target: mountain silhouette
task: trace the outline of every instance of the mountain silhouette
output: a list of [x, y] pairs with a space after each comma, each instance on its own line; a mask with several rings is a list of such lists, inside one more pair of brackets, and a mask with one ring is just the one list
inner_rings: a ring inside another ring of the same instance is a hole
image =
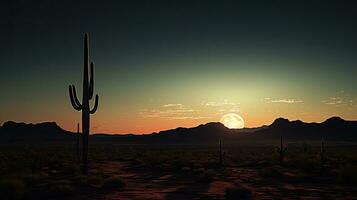
[[[119, 135], [95, 134], [90, 136], [93, 141], [111, 141], [121, 143], [143, 143], [147, 144], [174, 143], [182, 143], [186, 144], [197, 143], [217, 142], [220, 139], [227, 139], [231, 141], [247, 139], [261, 140], [268, 139], [278, 139], [282, 136], [287, 139], [306, 140], [334, 140], [349, 141], [353, 140], [357, 141], [357, 121], [347, 121], [339, 117], [332, 117], [321, 123], [308, 123], [298, 120], [292, 121], [282, 118], [277, 118], [272, 124], [256, 128], [233, 129], [229, 129], [219, 122], [212, 122], [195, 127], [189, 128], [183, 128], [181, 127], [173, 129], [145, 135], [137, 135], [131, 134]], [[36, 124], [30, 124], [11, 122], [6, 122], [0, 129], [0, 141], [36, 141], [59, 140], [64, 140], [75, 139], [74, 134], [61, 128], [54, 122], [47, 122]]]
[[225, 137], [226, 135], [231, 133], [232, 131], [219, 122], [211, 122], [206, 124], [200, 125], [196, 127], [190, 128], [182, 128], [182, 127], [174, 129], [162, 131], [150, 135], [151, 139], [157, 142], [172, 143], [183, 143], [187, 144], [192, 143], [197, 143], [215, 141], [219, 138]]
[[68, 139], [75, 134], [61, 128], [54, 122], [47, 122], [35, 124], [17, 123], [18, 122], [8, 121], [3, 124], [0, 128], [0, 140], [5, 141], [15, 142], [20, 141], [37, 141], [58, 140]]
[[306, 123], [299, 120], [291, 121], [287, 119], [281, 118], [276, 119], [271, 125], [263, 129], [257, 131], [250, 135], [250, 137], [253, 137], [265, 139], [269, 138], [273, 139], [282, 136], [292, 139], [314, 139], [337, 140], [346, 140], [357, 139], [357, 121], [347, 121], [339, 117], [332, 117], [321, 123]]

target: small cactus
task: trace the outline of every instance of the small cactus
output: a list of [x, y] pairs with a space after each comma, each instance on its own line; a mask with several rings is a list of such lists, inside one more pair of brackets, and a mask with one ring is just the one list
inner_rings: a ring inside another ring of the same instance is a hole
[[308, 146], [306, 142], [304, 142], [303, 145], [303, 152], [305, 155], [308, 151]]
[[325, 155], [325, 144], [323, 140], [321, 141], [320, 154], [320, 162], [321, 168], [323, 168], [325, 163], [325, 158], [326, 160]]
[[225, 153], [222, 149], [222, 141], [220, 138], [219, 143], [219, 160], [220, 166], [223, 166], [223, 161], [225, 154]]
[[284, 147], [283, 142], [283, 138], [281, 135], [280, 140], [280, 147], [276, 147], [277, 153], [279, 153], [279, 161], [282, 163], [284, 159], [285, 152], [287, 151], [287, 147]]

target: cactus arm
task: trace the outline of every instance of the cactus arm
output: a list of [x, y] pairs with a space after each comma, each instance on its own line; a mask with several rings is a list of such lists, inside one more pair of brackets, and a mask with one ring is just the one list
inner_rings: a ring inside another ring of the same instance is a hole
[[94, 106], [92, 110], [90, 110], [90, 114], [94, 114], [96, 111], [98, 107], [99, 96], [97, 94], [95, 98], [95, 102]]
[[91, 99], [93, 98], [94, 90], [94, 64], [95, 63], [91, 62], [90, 67], [90, 75], [89, 90], [89, 97], [87, 98]]
[[79, 107], [83, 107], [82, 106], [77, 96], [76, 91], [75, 85], [72, 85], [72, 90], [74, 99], [76, 103]]
[[70, 100], [72, 105], [75, 110], [80, 111], [82, 109], [82, 105], [79, 102], [75, 94], [75, 89], [71, 87], [73, 86], [69, 85], [69, 92]]

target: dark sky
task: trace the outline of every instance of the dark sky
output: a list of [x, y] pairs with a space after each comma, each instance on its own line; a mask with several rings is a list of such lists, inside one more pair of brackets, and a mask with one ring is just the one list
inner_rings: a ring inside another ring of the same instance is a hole
[[[15, 1], [1, 7], [6, 8], [6, 16], [2, 18], [2, 26], [1, 37], [3, 46], [1, 54], [6, 58], [21, 57], [26, 60], [26, 52], [38, 53], [47, 56], [58, 52], [60, 57], [64, 55], [62, 51], [68, 48], [67, 44], [76, 42], [78, 36], [84, 32], [90, 32], [94, 34], [97, 40], [96, 44], [107, 50], [111, 47], [130, 55], [134, 52], [139, 56], [159, 52], [161, 57], [163, 52], [170, 54], [180, 53], [187, 48], [202, 51], [203, 47], [228, 51], [240, 46], [241, 51], [246, 52], [274, 54], [274, 51], [283, 52], [297, 52], [315, 55], [314, 51], [321, 51], [319, 56], [324, 56], [328, 53], [347, 55], [356, 53], [356, 30], [357, 26], [356, 15], [357, 4], [352, 1], [186, 1], [99, 1], [95, 2], [63, 1]], [[111, 52], [102, 52], [106, 54]]]
[[[90, 32], [93, 59], [97, 65], [97, 83], [96, 87], [103, 97], [102, 117], [99, 113], [99, 125], [108, 116], [119, 120], [129, 118], [139, 122], [142, 117], [135, 114], [141, 109], [145, 109], [167, 103], [176, 103], [193, 104], [204, 101], [217, 101], [227, 99], [242, 103], [251, 102], [255, 99], [273, 98], [278, 99], [286, 98], [301, 99], [309, 106], [304, 109], [316, 113], [322, 110], [317, 104], [335, 97], [341, 90], [347, 97], [342, 98], [354, 101], [357, 96], [355, 88], [357, 71], [357, 1], [176, 1], [55, 1], [51, 0], [35, 1], [2, 1], [0, 44], [0, 88], [3, 94], [0, 103], [6, 109], [0, 116], [0, 121], [11, 120], [37, 121], [49, 119], [61, 122], [67, 126], [69, 122], [65, 120], [71, 113], [67, 100], [66, 86], [70, 83], [81, 84], [82, 62], [82, 38], [84, 32]], [[345, 110], [338, 111], [334, 110], [322, 116], [338, 113], [351, 118], [355, 117], [356, 110], [351, 110], [352, 114]], [[306, 116], [295, 111], [290, 113], [275, 113], [275, 115]], [[132, 131], [152, 130], [142, 121], [143, 126]], [[241, 114], [254, 120], [247, 107]], [[110, 107], [117, 105], [118, 113], [112, 113]], [[250, 91], [236, 90], [232, 88], [249, 88]], [[250, 124], [255, 125], [267, 121], [259, 120]], [[320, 120], [320, 117], [306, 117], [310, 120]], [[121, 130], [125, 131], [130, 129], [106, 128], [101, 129]], [[197, 95], [197, 91], [203, 91], [203, 95]], [[58, 109], [68, 113], [56, 113]], [[311, 111], [311, 106], [320, 108]], [[149, 103], [142, 99], [151, 99]], [[270, 93], [264, 89], [271, 89]], [[213, 90], [209, 85], [214, 85]]]

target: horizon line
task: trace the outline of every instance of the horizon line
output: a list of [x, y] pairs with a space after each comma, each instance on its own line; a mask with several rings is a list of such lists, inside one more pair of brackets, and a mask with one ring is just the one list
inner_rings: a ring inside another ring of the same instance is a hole
[[[101, 132], [91, 133], [90, 135], [102, 134], [109, 135], [148, 135], [161, 132], [164, 131], [172, 130], [180, 128], [194, 128], [202, 125], [206, 125], [212, 123], [219, 123], [223, 125], [224, 127], [223, 123], [216, 121], [210, 121], [212, 122], [202, 123], [195, 126], [186, 127], [180, 126], [168, 129], [164, 129], [159, 131], [155, 131], [148, 133], [119, 133]], [[339, 116], [335, 115], [330, 117], [329, 117], [319, 122], [315, 121], [310, 122], [297, 119], [298, 120], [291, 120], [287, 118], [282, 117], [278, 117], [273, 120], [270, 124], [263, 124], [259, 126], [253, 127], [246, 127], [242, 128], [232, 129], [230, 130], [239, 130], [250, 129], [259, 128], [273, 124], [277, 119], [285, 119], [289, 121], [289, 122], [300, 121], [304, 123], [322, 123], [330, 119], [335, 118], [339, 118], [345, 121], [357, 121], [357, 120], [347, 120]], [[76, 133], [65, 129], [60, 124], [55, 121], [51, 121], [33, 122], [22, 122], [24, 121], [19, 122], [10, 120], [6, 121], [5, 121], [0, 125], [0, 129], [4, 124], [8, 122], [18, 123], [22, 123], [30, 125], [34, 125], [46, 123], [54, 123], [59, 127], [64, 130], [67, 131], [74, 133]], [[225, 128], [229, 129], [228, 127]]]

